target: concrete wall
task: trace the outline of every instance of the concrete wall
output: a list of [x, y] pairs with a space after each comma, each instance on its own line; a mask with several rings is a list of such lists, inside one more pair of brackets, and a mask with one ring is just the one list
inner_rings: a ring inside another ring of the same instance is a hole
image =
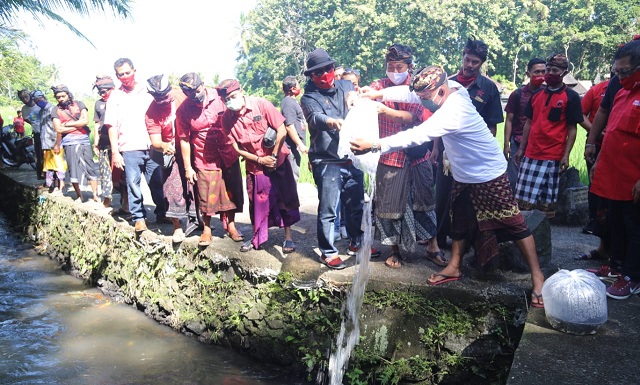
[[[211, 247], [203, 251], [188, 243], [176, 248], [151, 232], [138, 240], [130, 225], [82, 207], [69, 199], [49, 197], [0, 173], [0, 196], [3, 209], [21, 231], [27, 234], [40, 252], [60, 261], [70, 273], [99, 288], [116, 300], [132, 305], [159, 322], [204, 341], [230, 347], [264, 361], [278, 363], [295, 377], [323, 383], [327, 357], [339, 329], [342, 303], [348, 287], [338, 282], [328, 282], [300, 287], [292, 273], [257, 267], [248, 260], [231, 259]], [[436, 291], [387, 283], [369, 285], [361, 319], [363, 335], [345, 376], [344, 384], [397, 383], [402, 379], [424, 384], [441, 383], [504, 383], [524, 318], [522, 308], [509, 293], [490, 298], [459, 287]]]

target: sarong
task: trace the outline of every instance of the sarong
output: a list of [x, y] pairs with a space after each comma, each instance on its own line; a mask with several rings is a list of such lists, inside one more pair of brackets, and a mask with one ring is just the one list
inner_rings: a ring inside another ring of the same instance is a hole
[[239, 161], [236, 161], [232, 166], [225, 170], [197, 170], [197, 184], [199, 196], [199, 205], [202, 215], [212, 216], [218, 213], [233, 210], [236, 212], [242, 212], [243, 208], [244, 198], [242, 187], [242, 177], [240, 171]]
[[89, 180], [97, 180], [98, 176], [93, 159], [91, 146], [87, 144], [77, 144], [73, 145], [68, 145], [64, 146], [66, 162], [67, 161], [69, 180], [72, 183], [77, 183], [81, 185], [86, 185]]
[[247, 189], [249, 200], [249, 213], [253, 228], [252, 243], [255, 249], [268, 240], [268, 227], [288, 227], [300, 221], [299, 202], [295, 179], [288, 158], [284, 163], [273, 171], [262, 174], [247, 174]]
[[557, 202], [558, 196], [560, 162], [549, 160], [538, 160], [525, 157], [521, 162], [516, 187], [516, 198], [524, 202], [535, 204], [539, 202], [549, 204]]
[[473, 243], [479, 265], [484, 266], [494, 257], [498, 254], [498, 242], [515, 241], [528, 237], [531, 233], [519, 210], [518, 205], [511, 191], [508, 178], [506, 172], [500, 176], [490, 181], [476, 184], [466, 184], [454, 181], [452, 191], [451, 213], [452, 217], [452, 239], [457, 240], [466, 240], [470, 246]]
[[399, 245], [405, 250], [414, 251], [418, 240], [429, 240], [436, 235], [437, 225], [435, 211], [433, 181], [433, 171], [430, 162], [424, 162], [411, 166], [406, 166], [402, 168], [393, 167], [378, 163], [376, 182], [375, 205], [375, 237], [386, 245]]

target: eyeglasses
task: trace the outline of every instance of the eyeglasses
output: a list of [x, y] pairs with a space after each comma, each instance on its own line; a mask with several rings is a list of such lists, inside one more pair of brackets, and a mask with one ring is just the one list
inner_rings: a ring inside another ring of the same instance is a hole
[[640, 66], [638, 66], [634, 68], [623, 69], [619, 69], [612, 71], [613, 74], [618, 76], [619, 77], [626, 77], [630, 75], [637, 70], [640, 69]]
[[358, 76], [360, 76], [360, 71], [355, 69], [348, 68], [347, 70], [346, 68], [343, 74], [343, 75], [350, 74], [354, 74]]
[[311, 74], [314, 76], [320, 76], [324, 74], [325, 73], [333, 71], [335, 69], [334, 65], [329, 65], [316, 70], [314, 70]]

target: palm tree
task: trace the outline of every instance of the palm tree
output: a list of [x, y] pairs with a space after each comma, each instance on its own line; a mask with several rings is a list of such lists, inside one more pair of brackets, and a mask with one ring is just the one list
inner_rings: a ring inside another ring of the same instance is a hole
[[62, 23], [77, 35], [91, 43], [83, 34], [56, 12], [63, 11], [71, 11], [83, 16], [88, 15], [94, 12], [104, 12], [111, 10], [113, 14], [120, 17], [127, 18], [131, 15], [130, 0], [0, 0], [0, 37], [5, 36], [18, 37], [22, 37], [22, 32], [14, 28], [11, 24], [16, 15], [19, 11], [25, 11], [29, 13], [39, 22], [46, 18]]

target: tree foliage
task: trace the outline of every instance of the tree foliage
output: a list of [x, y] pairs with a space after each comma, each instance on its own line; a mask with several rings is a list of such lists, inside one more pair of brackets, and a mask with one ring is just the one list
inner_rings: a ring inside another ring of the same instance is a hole
[[70, 11], [85, 16], [95, 12], [104, 13], [110, 10], [115, 16], [129, 17], [131, 12], [129, 0], [0, 0], [0, 36], [9, 37], [21, 37], [21, 31], [17, 30], [13, 27], [12, 23], [18, 13], [22, 11], [29, 13], [40, 23], [43, 17], [62, 23], [78, 36], [83, 38], [92, 44], [86, 37], [63, 17], [57, 13], [61, 11]]
[[27, 89], [29, 90], [40, 89], [44, 91], [53, 83], [56, 70], [53, 65], [43, 65], [38, 59], [33, 56], [22, 53], [16, 41], [2, 37], [0, 40], [0, 105], [7, 105], [13, 100], [17, 100], [17, 91], [21, 89]]
[[461, 53], [468, 36], [474, 36], [486, 42], [490, 51], [485, 70], [489, 76], [499, 75], [520, 84], [524, 76], [524, 67], [531, 57], [545, 57], [554, 52], [566, 52], [571, 62], [574, 75], [582, 79], [593, 79], [598, 75], [607, 71], [614, 52], [618, 45], [629, 40], [638, 29], [638, 16], [640, 12], [640, 0], [471, 0], [396, 0], [392, 2], [376, 0], [258, 0], [256, 7], [241, 19], [241, 37], [237, 75], [247, 91], [277, 101], [282, 95], [279, 84], [286, 75], [297, 75], [302, 82], [305, 55], [316, 47], [324, 48], [340, 64], [360, 70], [363, 85], [384, 75], [384, 52], [389, 45], [396, 43], [406, 44], [414, 48], [418, 65], [441, 64], [451, 73], [458, 71], [461, 63]]

